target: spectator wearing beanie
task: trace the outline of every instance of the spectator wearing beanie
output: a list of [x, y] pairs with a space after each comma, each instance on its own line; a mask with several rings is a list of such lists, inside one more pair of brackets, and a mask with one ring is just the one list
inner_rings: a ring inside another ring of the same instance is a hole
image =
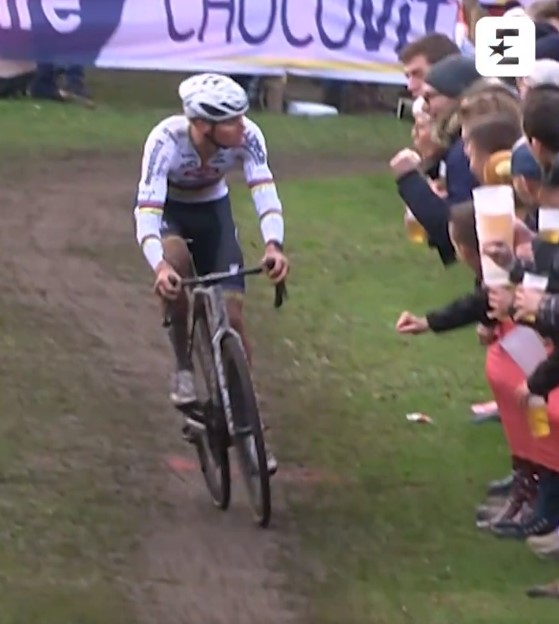
[[402, 150], [392, 159], [390, 164], [397, 181], [398, 191], [402, 199], [428, 234], [430, 246], [436, 247], [443, 263], [447, 266], [455, 261], [455, 252], [448, 234], [449, 206], [470, 199], [472, 189], [478, 186], [478, 182], [470, 171], [469, 162], [465, 154], [457, 114], [460, 96], [473, 83], [481, 77], [476, 70], [474, 61], [459, 54], [454, 54], [443, 59], [432, 66], [426, 77], [423, 95], [425, 99], [427, 111], [437, 125], [439, 138], [445, 142], [446, 149], [442, 159], [446, 166], [445, 183], [448, 197], [442, 198], [435, 193], [419, 169], [421, 160], [418, 155], [410, 150]]
[[517, 83], [522, 99], [524, 99], [530, 89], [536, 86], [546, 84], [559, 87], [559, 61], [548, 58], [537, 59], [531, 73], [525, 77], [517, 79]]
[[534, 232], [537, 232], [538, 226], [537, 212], [539, 205], [539, 199], [542, 183], [542, 171], [540, 166], [536, 160], [527, 142], [524, 139], [517, 142], [512, 151], [511, 158], [511, 170], [512, 184], [516, 195], [526, 213], [524, 219], [525, 224]]

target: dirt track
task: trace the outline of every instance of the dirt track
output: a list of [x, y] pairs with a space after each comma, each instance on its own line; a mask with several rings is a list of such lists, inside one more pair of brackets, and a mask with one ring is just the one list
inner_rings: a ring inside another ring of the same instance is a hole
[[[98, 372], [109, 376], [122, 391], [146, 396], [146, 415], [156, 435], [153, 441], [154, 456], [141, 472], [138, 488], [156, 499], [146, 513], [138, 554], [134, 555], [131, 592], [138, 607], [138, 622], [165, 624], [285, 624], [299, 621], [301, 612], [299, 601], [285, 593], [286, 579], [276, 571], [284, 546], [292, 550], [295, 543], [283, 502], [286, 470], [274, 480], [274, 527], [265, 532], [252, 527], [240, 485], [234, 486], [232, 509], [225, 515], [212, 508], [190, 452], [191, 468], [178, 475], [167, 466], [167, 457], [185, 452], [177, 434], [180, 422], [167, 404], [166, 392], [171, 361], [163, 330], [158, 332], [160, 316], [149, 290], [150, 275], [134, 243], [130, 202], [138, 174], [135, 158], [90, 154], [29, 163], [6, 163], [4, 181], [4, 220], [0, 235], [0, 259], [3, 272], [12, 279], [4, 280], [15, 298], [35, 304], [46, 315], [76, 324], [100, 344], [112, 367]], [[313, 173], [291, 159], [275, 165], [280, 177]], [[317, 162], [315, 173], [339, 172], [340, 162]], [[352, 163], [344, 163], [345, 169], [352, 170]]]
[[[281, 479], [274, 484], [274, 528], [265, 532], [252, 527], [239, 487], [234, 489], [233, 508], [225, 515], [212, 508], [198, 472], [190, 471], [177, 477], [165, 464], [166, 456], [183, 450], [177, 435], [179, 422], [165, 401], [171, 359], [163, 331], [158, 332], [159, 314], [149, 295], [149, 271], [143, 288], [126, 273], [143, 270], [133, 242], [130, 202], [137, 176], [136, 163], [120, 157], [102, 159], [93, 154], [87, 159], [70, 158], [46, 162], [40, 160], [25, 168], [13, 163], [3, 181], [4, 199], [4, 220], [0, 235], [0, 258], [17, 298], [37, 305], [46, 314], [77, 323], [100, 342], [113, 368], [108, 373], [120, 387], [132, 386], [150, 395], [150, 419], [160, 438], [153, 441], [154, 451], [161, 461], [152, 464], [149, 480], [139, 485], [158, 498], [145, 518], [145, 532], [134, 564], [141, 581], [132, 590], [138, 606], [139, 622], [164, 624], [267, 624], [295, 622], [295, 617], [282, 590], [285, 580], [275, 571], [283, 542], [291, 540], [287, 519], [283, 512]], [[120, 267], [116, 274], [109, 272], [110, 265]]]

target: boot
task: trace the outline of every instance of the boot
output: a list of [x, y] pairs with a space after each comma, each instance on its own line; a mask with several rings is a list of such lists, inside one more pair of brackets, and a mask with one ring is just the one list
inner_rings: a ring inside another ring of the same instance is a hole
[[492, 481], [488, 483], [487, 488], [487, 494], [490, 496], [507, 496], [510, 492], [513, 482], [514, 478], [514, 474], [513, 472], [501, 479]]
[[546, 469], [540, 471], [538, 493], [534, 512], [530, 517], [521, 522], [505, 521], [494, 524], [491, 528], [492, 533], [498, 537], [513, 539], [526, 539], [533, 536], [541, 536], [551, 533], [559, 526], [559, 474]]
[[534, 470], [531, 463], [513, 456], [512, 461], [513, 465], [512, 480], [512, 484], [509, 495], [504, 504], [493, 515], [488, 509], [484, 519], [478, 519], [477, 524], [478, 528], [484, 529], [493, 525], [512, 521], [527, 506], [532, 506], [537, 490], [537, 486], [534, 480]]

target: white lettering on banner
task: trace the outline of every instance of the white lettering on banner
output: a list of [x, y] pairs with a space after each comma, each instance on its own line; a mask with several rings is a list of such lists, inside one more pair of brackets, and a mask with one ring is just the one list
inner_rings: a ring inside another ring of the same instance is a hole
[[[80, 0], [42, 0], [43, 9], [46, 17], [55, 30], [63, 34], [67, 34], [73, 32], [79, 28], [81, 24], [80, 8]], [[59, 11], [64, 13], [61, 15], [58, 14]]]
[[17, 16], [16, 25], [10, 11], [9, 0], [0, 0], [0, 28], [9, 30], [18, 26], [23, 30], [31, 31], [31, 19], [28, 4], [29, 0], [15, 0], [15, 8]]
[[7, 2], [7, 0], [0, 0], [0, 28], [7, 30], [12, 29], [12, 20]]
[[[369, 82], [402, 83], [404, 79], [398, 57], [399, 51], [407, 44], [428, 32], [445, 33], [453, 37], [458, 0], [0, 0], [0, 31], [8, 31], [9, 37], [0, 37], [0, 57], [42, 60], [53, 54], [68, 62], [95, 65], [99, 67], [154, 70], [207, 71], [277, 75], [288, 73]], [[31, 31], [33, 37], [22, 36]]]
[[[45, 17], [56, 31], [62, 34], [67, 34], [73, 32], [79, 28], [81, 24], [80, 8], [80, 0], [41, 0], [41, 3]], [[31, 31], [32, 27], [32, 22], [29, 7], [30, 0], [15, 0], [15, 16], [18, 28], [24, 31]], [[10, 11], [9, 0], [0, 0], [0, 28], [8, 30], [15, 28], [14, 19]]]
[[29, 9], [28, 0], [16, 0], [16, 9], [19, 17], [20, 27], [24, 30], [31, 30], [31, 18]]

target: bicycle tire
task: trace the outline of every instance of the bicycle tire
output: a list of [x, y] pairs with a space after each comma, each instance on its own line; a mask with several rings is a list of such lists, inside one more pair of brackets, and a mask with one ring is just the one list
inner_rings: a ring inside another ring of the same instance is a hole
[[[206, 433], [194, 440], [202, 473], [213, 504], [220, 509], [225, 510], [229, 507], [231, 496], [231, 481], [229, 455], [229, 439], [227, 431], [227, 426], [217, 380], [211, 337], [204, 306], [199, 306], [194, 315], [191, 342], [191, 360], [193, 364], [197, 395], [202, 397], [204, 406], [204, 421], [206, 428]], [[199, 386], [200, 378], [200, 372], [203, 376], [208, 396], [201, 395]]]
[[240, 470], [248, 492], [250, 503], [256, 523], [263, 528], [267, 527], [271, 519], [271, 491], [265, 444], [259, 411], [246, 356], [238, 339], [232, 335], [228, 335], [222, 341], [221, 348], [223, 367], [231, 407], [234, 430], [232, 442], [236, 450]]

